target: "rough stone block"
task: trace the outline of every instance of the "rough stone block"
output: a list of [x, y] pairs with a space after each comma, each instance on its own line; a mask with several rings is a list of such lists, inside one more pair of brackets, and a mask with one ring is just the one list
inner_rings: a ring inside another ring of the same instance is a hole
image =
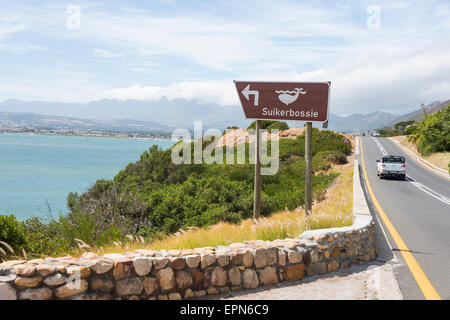
[[260, 271], [259, 276], [260, 283], [263, 285], [269, 285], [273, 284], [278, 283], [278, 279], [276, 269], [273, 267], [267, 267]]
[[175, 276], [176, 280], [176, 284], [178, 289], [186, 289], [190, 287], [193, 283], [193, 281], [192, 277], [190, 273], [186, 271], [177, 271]]
[[83, 280], [72, 282], [70, 282], [62, 286], [57, 288], [55, 291], [55, 296], [58, 298], [65, 298], [77, 295], [78, 294], [85, 292], [88, 288], [88, 283], [86, 280], [82, 279]]
[[314, 263], [309, 265], [308, 268], [308, 275], [310, 270], [312, 274], [323, 274], [327, 272], [327, 266], [325, 262], [320, 262], [318, 263]]
[[269, 265], [275, 264], [277, 261], [277, 253], [278, 249], [274, 247], [275, 248], [264, 248], [256, 249], [254, 257], [254, 263], [256, 268], [262, 268]]
[[284, 270], [284, 276], [285, 280], [290, 281], [294, 281], [302, 279], [305, 275], [305, 265], [303, 264], [297, 264], [299, 265], [294, 265], [286, 267]]
[[137, 257], [132, 260], [133, 262], [133, 267], [137, 275], [142, 276], [146, 276], [151, 271], [152, 267], [152, 259], [147, 257]]
[[51, 298], [53, 294], [51, 290], [49, 288], [45, 287], [41, 287], [41, 288], [32, 289], [28, 289], [23, 291], [19, 293], [19, 300], [47, 300]]
[[194, 270], [192, 271], [193, 281], [194, 282], [193, 285], [194, 289], [199, 290], [200, 290], [208, 286], [208, 284], [205, 285], [205, 282], [207, 282], [206, 271], [202, 270]]
[[36, 265], [36, 270], [40, 275], [45, 277], [54, 274], [56, 271], [56, 267], [49, 265], [43, 264], [40, 264]]
[[21, 287], [32, 288], [37, 286], [42, 282], [43, 278], [41, 277], [18, 277], [17, 279], [16, 277], [15, 284], [16, 286]]
[[300, 263], [301, 262], [303, 258], [303, 254], [300, 252], [295, 250], [292, 250], [288, 251], [288, 259], [290, 264]]
[[122, 279], [118, 281], [117, 280], [116, 289], [117, 293], [119, 296], [140, 295], [143, 290], [143, 286], [142, 282], [140, 278], [125, 278], [127, 279]]
[[220, 254], [216, 254], [216, 258], [219, 266], [222, 267], [223, 267], [227, 266], [230, 262], [230, 258], [228, 254], [226, 253], [222, 253]]
[[63, 284], [67, 282], [67, 278], [59, 273], [52, 276], [48, 277], [44, 279], [44, 284], [48, 286], [57, 286]]
[[160, 285], [163, 290], [171, 290], [175, 288], [175, 280], [174, 271], [169, 267], [162, 269], [157, 272], [156, 275], [159, 281]]
[[146, 294], [149, 296], [156, 292], [159, 288], [159, 282], [157, 278], [149, 277], [145, 277], [143, 281], [143, 286]]
[[75, 276], [73, 275], [79, 276], [82, 278], [86, 278], [90, 276], [91, 274], [90, 268], [85, 266], [70, 266], [69, 268], [68, 266], [66, 273], [70, 276]]
[[13, 287], [13, 286], [8, 283], [0, 283], [0, 301], [3, 300], [17, 300], [17, 296], [16, 291]]
[[238, 267], [233, 267], [229, 270], [228, 271], [228, 278], [230, 285], [234, 286], [238, 286], [241, 285], [241, 275], [240, 271]]
[[184, 257], [175, 257], [170, 259], [170, 263], [171, 267], [175, 270], [183, 270], [186, 264]]
[[279, 250], [278, 253], [278, 261], [277, 265], [283, 267], [286, 265], [286, 261], [287, 255], [286, 251], [283, 250]]
[[185, 257], [187, 266], [190, 268], [194, 268], [198, 267], [199, 263], [200, 263], [201, 257], [198, 255], [189, 255]]
[[216, 258], [214, 254], [205, 254], [201, 255], [201, 268], [203, 269], [214, 264], [216, 262]]
[[90, 282], [90, 290], [95, 291], [110, 291], [113, 289], [114, 285], [113, 281], [110, 279], [97, 278], [93, 278]]
[[102, 275], [100, 274], [104, 274], [111, 270], [113, 267], [113, 262], [110, 260], [102, 258], [92, 261], [92, 262], [90, 265], [91, 270], [92, 270], [97, 274]]
[[211, 282], [213, 286], [223, 286], [226, 284], [227, 280], [227, 274], [225, 270], [223, 268], [219, 267], [215, 267], [212, 273], [211, 278]]
[[169, 300], [182, 300], [182, 295], [181, 297], [180, 293], [176, 292], [172, 293], [171, 292], [168, 296]]
[[168, 263], [169, 261], [169, 259], [164, 257], [156, 257], [152, 260], [154, 268], [157, 270], [164, 268]]
[[16, 275], [20, 276], [29, 277], [33, 275], [35, 273], [36, 267], [34, 264], [22, 264], [14, 266], [13, 271]]
[[248, 289], [255, 288], [259, 285], [259, 281], [257, 273], [252, 269], [245, 269], [243, 275], [243, 282], [244, 288]]

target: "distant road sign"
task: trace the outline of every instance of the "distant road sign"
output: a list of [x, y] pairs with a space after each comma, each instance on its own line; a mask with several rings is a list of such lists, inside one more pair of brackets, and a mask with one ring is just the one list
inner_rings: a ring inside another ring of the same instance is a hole
[[241, 81], [234, 81], [245, 115], [247, 119], [289, 120], [313, 122], [328, 122], [328, 108], [331, 82], [263, 82]]

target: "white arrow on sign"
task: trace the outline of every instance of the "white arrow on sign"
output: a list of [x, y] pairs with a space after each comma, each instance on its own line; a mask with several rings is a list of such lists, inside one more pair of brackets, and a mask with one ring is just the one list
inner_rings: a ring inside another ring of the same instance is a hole
[[249, 100], [249, 95], [254, 95], [254, 105], [257, 106], [258, 104], [259, 96], [259, 92], [256, 90], [250, 90], [250, 84], [248, 84], [244, 89], [242, 92], [242, 93], [247, 100]]

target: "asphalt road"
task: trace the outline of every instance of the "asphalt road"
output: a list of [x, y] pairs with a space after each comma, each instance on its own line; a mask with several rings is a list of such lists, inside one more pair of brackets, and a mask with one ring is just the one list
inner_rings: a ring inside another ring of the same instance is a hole
[[[385, 138], [375, 137], [361, 137], [362, 148], [368, 179], [376, 199], [426, 275], [442, 299], [450, 299], [450, 181], [426, 169], [406, 154], [393, 142]], [[379, 255], [388, 255], [385, 250], [392, 250], [394, 261], [398, 261], [395, 269], [400, 288], [405, 299], [424, 299], [424, 295], [402, 257], [385, 225], [381, 222], [384, 232], [377, 232], [382, 235], [386, 234], [388, 246], [384, 245], [379, 251]], [[382, 157], [384, 152], [388, 154], [401, 155], [406, 158], [407, 181], [380, 179], [376, 174], [376, 160]], [[371, 205], [372, 210], [377, 210]], [[378, 213], [377, 217], [382, 221]]]

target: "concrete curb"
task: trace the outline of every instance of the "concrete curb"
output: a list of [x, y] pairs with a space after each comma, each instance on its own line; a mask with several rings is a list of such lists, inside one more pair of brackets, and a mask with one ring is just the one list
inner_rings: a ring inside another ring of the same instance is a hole
[[[354, 164], [353, 194], [353, 224], [347, 227], [333, 228], [313, 230], [306, 231], [300, 235], [300, 238], [305, 239], [309, 239], [315, 237], [320, 237], [330, 233], [343, 232], [347, 232], [351, 231], [360, 230], [364, 228], [370, 227], [373, 222], [373, 219], [368, 206], [361, 184], [359, 167], [358, 160], [355, 159]], [[357, 148], [359, 147], [359, 143], [357, 141]]]

